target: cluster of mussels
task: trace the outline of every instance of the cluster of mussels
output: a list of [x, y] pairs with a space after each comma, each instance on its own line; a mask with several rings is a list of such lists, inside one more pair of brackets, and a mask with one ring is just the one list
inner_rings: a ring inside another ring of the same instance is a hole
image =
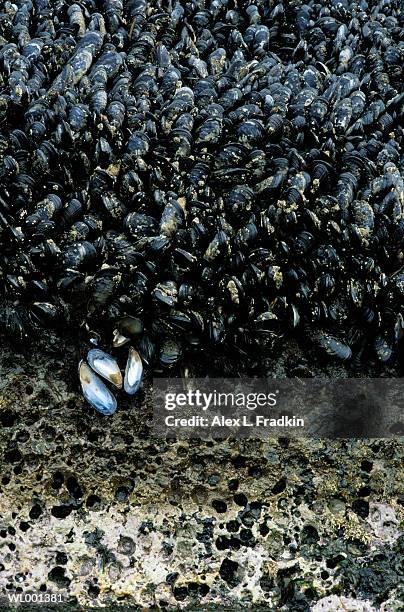
[[[150, 368], [172, 367], [185, 354], [220, 355], [244, 364], [281, 349], [281, 341], [293, 335], [334, 358], [359, 364], [370, 357], [383, 363], [393, 360], [403, 333], [404, 281], [403, 93], [401, 89], [404, 46], [399, 0], [149, 0], [4, 0], [0, 7], [0, 328], [17, 341], [35, 338], [45, 328], [94, 330], [106, 345], [113, 334], [117, 346], [129, 339]], [[91, 379], [93, 370], [82, 364], [82, 379]]]
[[140, 386], [143, 372], [143, 367], [141, 359], [137, 351], [131, 347], [129, 351], [125, 372], [124, 381], [117, 361], [109, 354], [97, 348], [89, 350], [87, 356], [87, 364], [83, 359], [79, 365], [79, 376], [83, 394], [89, 403], [99, 412], [105, 415], [111, 415], [117, 410], [117, 402], [115, 396], [103, 382], [95, 372], [119, 389], [124, 385], [124, 390], [130, 395], [134, 395], [138, 390]]

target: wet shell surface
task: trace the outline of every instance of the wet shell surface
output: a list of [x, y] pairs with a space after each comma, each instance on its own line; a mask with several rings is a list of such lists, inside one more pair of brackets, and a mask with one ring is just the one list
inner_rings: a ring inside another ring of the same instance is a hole
[[83, 394], [86, 400], [101, 414], [110, 416], [117, 410], [117, 401], [113, 395], [102, 381], [84, 361], [81, 361], [79, 365], [79, 376]]
[[122, 375], [117, 362], [110, 354], [98, 349], [90, 349], [87, 355], [87, 359], [88, 363], [94, 371], [120, 389], [123, 383]]
[[130, 342], [130, 339], [121, 334], [118, 329], [115, 329], [113, 333], [113, 338], [112, 342], [114, 348], [118, 348], [121, 347]]
[[142, 378], [143, 371], [143, 367], [141, 358], [139, 354], [132, 346], [129, 350], [128, 358], [125, 371], [124, 384], [124, 389], [128, 394], [133, 395], [137, 392], [140, 386]]
[[[376, 366], [379, 373], [402, 365], [402, 334], [395, 331], [404, 314], [404, 254], [403, 61], [401, 0], [270, 2], [132, 0], [80, 1], [21, 0], [0, 3], [0, 326], [14, 344], [36, 342], [48, 329], [65, 336], [68, 328], [84, 342], [82, 329], [97, 332], [100, 346], [109, 347], [112, 330], [117, 330], [112, 346], [120, 350], [127, 338], [155, 374], [177, 373], [186, 360], [205, 370], [235, 374], [258, 371], [266, 359], [275, 360], [294, 342], [314, 360], [325, 358], [349, 371]], [[104, 373], [105, 359], [96, 366]]]

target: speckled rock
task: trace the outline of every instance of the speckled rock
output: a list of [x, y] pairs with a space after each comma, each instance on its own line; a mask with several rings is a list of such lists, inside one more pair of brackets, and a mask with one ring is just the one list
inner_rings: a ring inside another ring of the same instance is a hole
[[77, 375], [78, 354], [72, 346], [62, 346], [57, 339], [49, 339], [48, 349], [25, 355], [5, 346], [0, 361], [0, 590], [4, 607], [10, 592], [58, 593], [70, 610], [101, 606], [113, 609], [129, 606], [131, 610], [154, 607], [202, 609], [260, 609], [281, 611], [360, 610], [395, 612], [400, 609], [404, 539], [399, 527], [403, 517], [403, 492], [400, 472], [402, 447], [400, 440], [336, 441], [309, 439], [281, 439], [210, 442], [153, 440], [149, 432], [151, 418], [150, 383], [147, 378], [139, 395], [125, 400], [113, 417], [103, 417], [88, 406], [79, 393]]
[[313, 612], [327, 612], [331, 611], [336, 612], [376, 612], [376, 609], [367, 602], [356, 600], [342, 596], [340, 597], [333, 595], [322, 599], [317, 602], [312, 609]]

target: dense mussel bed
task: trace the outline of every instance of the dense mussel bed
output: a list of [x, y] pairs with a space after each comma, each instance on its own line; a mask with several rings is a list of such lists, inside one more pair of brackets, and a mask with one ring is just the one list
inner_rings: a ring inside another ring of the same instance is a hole
[[311, 344], [323, 355], [357, 365], [370, 358], [385, 364], [396, 358], [403, 329], [404, 266], [403, 255], [404, 226], [402, 69], [404, 46], [399, 1], [269, 1], [81, 0], [14, 0], [0, 3], [0, 329], [17, 342], [30, 343], [47, 328], [95, 330], [107, 348], [114, 333], [117, 347], [129, 337], [148, 367], [171, 367], [187, 354], [223, 355], [242, 363], [254, 363], [263, 355], [276, 354], [289, 336]]

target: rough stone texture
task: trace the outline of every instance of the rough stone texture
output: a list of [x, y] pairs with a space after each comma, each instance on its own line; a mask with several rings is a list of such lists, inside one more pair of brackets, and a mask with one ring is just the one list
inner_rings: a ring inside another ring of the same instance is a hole
[[112, 419], [95, 413], [78, 394], [76, 370], [79, 357], [76, 350], [53, 339], [37, 352], [21, 354], [4, 345], [0, 363], [0, 583], [3, 611], [10, 591], [61, 593], [67, 610], [104, 606], [111, 609], [157, 607], [201, 609], [251, 609], [307, 611], [341, 610], [398, 612], [401, 608], [404, 537], [399, 533], [403, 514], [402, 461], [400, 440], [343, 441], [279, 439], [211, 442], [158, 440], [150, 438], [150, 386], [147, 379], [139, 396], [122, 404]]

